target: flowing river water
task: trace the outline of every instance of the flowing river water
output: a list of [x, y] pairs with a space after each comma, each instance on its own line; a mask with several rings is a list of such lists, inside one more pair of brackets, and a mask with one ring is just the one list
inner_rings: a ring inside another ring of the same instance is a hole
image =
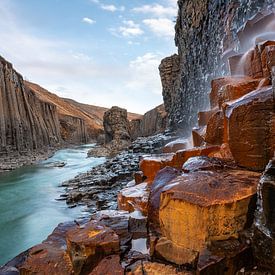
[[[75, 177], [79, 173], [87, 171], [93, 167], [105, 162], [105, 158], [87, 158], [87, 152], [94, 145], [86, 145], [73, 148], [60, 150], [55, 153], [53, 157], [37, 165], [20, 168], [14, 171], [0, 174], [0, 265], [5, 263], [9, 260], [25, 250], [45, 239], [59, 223], [81, 217], [85, 215], [85, 209], [80, 207], [69, 209], [64, 201], [56, 201], [63, 190], [59, 186], [62, 182]], [[59, 163], [66, 162], [65, 167], [55, 167], [54, 163]]]

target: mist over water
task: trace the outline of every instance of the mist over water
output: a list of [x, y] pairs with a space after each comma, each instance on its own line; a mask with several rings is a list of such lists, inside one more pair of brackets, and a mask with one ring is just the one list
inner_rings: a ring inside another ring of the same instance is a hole
[[[0, 174], [0, 265], [6, 262], [20, 253], [45, 239], [59, 223], [66, 221], [75, 219], [85, 215], [85, 209], [80, 207], [69, 209], [64, 201], [56, 201], [63, 189], [58, 186], [64, 181], [73, 178], [79, 173], [87, 171], [93, 167], [105, 162], [105, 158], [87, 158], [87, 151], [94, 145], [86, 145], [70, 149], [59, 150], [53, 157], [34, 166], [24, 167], [8, 173]], [[66, 162], [65, 166], [60, 168], [54, 167], [54, 163]]]

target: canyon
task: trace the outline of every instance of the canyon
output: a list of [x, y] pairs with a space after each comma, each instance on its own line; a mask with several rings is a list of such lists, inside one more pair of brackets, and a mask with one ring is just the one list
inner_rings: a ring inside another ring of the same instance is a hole
[[[1, 121], [2, 150], [21, 152], [64, 142], [73, 143], [85, 143], [90, 138], [97, 138], [100, 144], [89, 152], [92, 157], [105, 151], [108, 160], [91, 170], [63, 183], [64, 193], [59, 197], [71, 207], [87, 206], [90, 216], [70, 222], [61, 223], [41, 244], [36, 245], [14, 258], [0, 269], [1, 274], [184, 274], [248, 274], [275, 274], [275, 77], [275, 6], [274, 1], [199, 1], [179, 0], [175, 42], [179, 53], [163, 59], [159, 67], [164, 103], [142, 116], [128, 113], [125, 109], [115, 106], [107, 110], [80, 104], [67, 99], [61, 99], [34, 84], [24, 81], [4, 59], [1, 64], [4, 77], [1, 81], [0, 96], [8, 99], [6, 104], [0, 105]], [[26, 140], [23, 135], [29, 128], [32, 135]], [[265, 36], [271, 31], [273, 36]]]

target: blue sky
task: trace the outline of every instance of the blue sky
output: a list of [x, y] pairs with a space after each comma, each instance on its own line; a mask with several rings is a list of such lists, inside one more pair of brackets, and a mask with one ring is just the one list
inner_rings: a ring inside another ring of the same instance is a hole
[[153, 1], [133, 0], [38, 0], [0, 0], [0, 55], [13, 63], [15, 68], [27, 79], [37, 83], [62, 97], [69, 97], [84, 103], [109, 107], [116, 105], [126, 108], [133, 112], [143, 113], [156, 106], [162, 102], [160, 78], [158, 72], [158, 66], [161, 59], [176, 52], [174, 44], [174, 23], [177, 13], [176, 0], [157, 0]]

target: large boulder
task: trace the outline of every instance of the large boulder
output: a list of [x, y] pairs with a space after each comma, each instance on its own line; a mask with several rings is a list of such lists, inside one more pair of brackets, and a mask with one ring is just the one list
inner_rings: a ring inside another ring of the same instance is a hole
[[231, 152], [237, 164], [244, 167], [254, 170], [263, 170], [272, 156], [275, 148], [275, 125], [274, 102], [272, 87], [268, 86], [268, 87], [257, 90], [249, 94], [229, 105], [226, 109], [226, 115], [228, 122], [228, 140]]
[[256, 189], [259, 179], [259, 174], [254, 172], [241, 171], [235, 170], [225, 170], [223, 171], [198, 171], [182, 175], [177, 177], [168, 183], [161, 195], [159, 217], [162, 235], [176, 245], [186, 249], [186, 256], [193, 252], [200, 252], [210, 241], [223, 240], [238, 236], [239, 231], [252, 224], [253, 216], [248, 215], [255, 207], [255, 199]]
[[71, 260], [74, 270], [75, 274], [85, 274], [97, 266], [101, 260], [105, 257], [110, 255], [119, 253], [120, 248], [119, 243], [119, 239], [116, 233], [111, 229], [97, 223], [97, 221], [90, 221], [90, 222], [78, 227], [78, 226], [69, 230], [66, 235], [67, 246], [67, 250]]

